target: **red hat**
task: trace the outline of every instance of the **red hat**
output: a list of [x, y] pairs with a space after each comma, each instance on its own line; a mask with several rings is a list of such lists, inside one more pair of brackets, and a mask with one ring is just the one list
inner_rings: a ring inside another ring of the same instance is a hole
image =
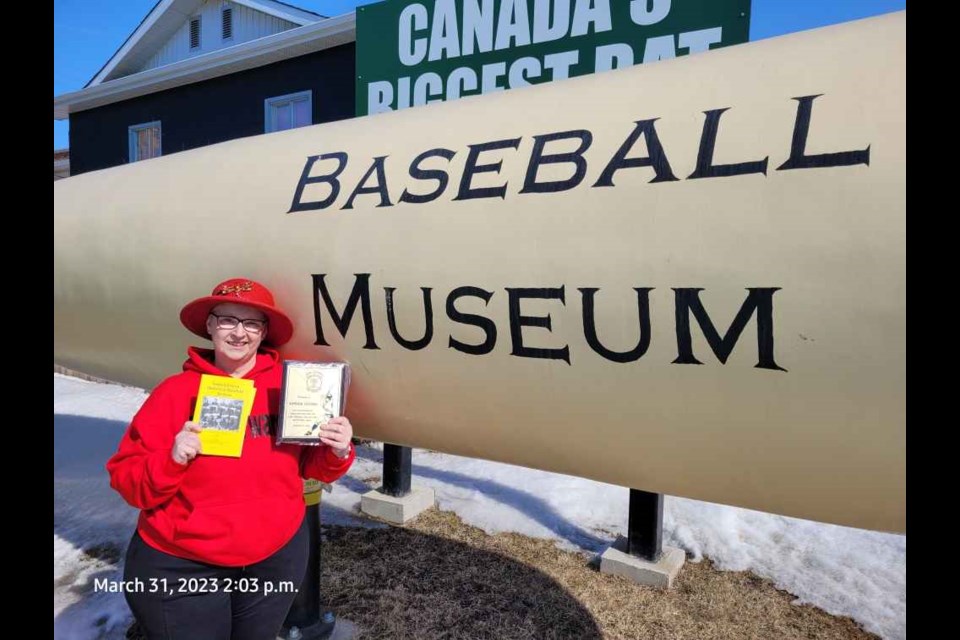
[[276, 307], [272, 293], [263, 285], [252, 280], [241, 278], [233, 278], [218, 284], [209, 296], [196, 299], [184, 306], [180, 313], [180, 319], [183, 325], [194, 334], [204, 338], [211, 338], [205, 326], [212, 308], [221, 303], [231, 303], [244, 305], [257, 309], [267, 316], [269, 327], [264, 342], [278, 347], [289, 341], [293, 333], [293, 323], [285, 313]]

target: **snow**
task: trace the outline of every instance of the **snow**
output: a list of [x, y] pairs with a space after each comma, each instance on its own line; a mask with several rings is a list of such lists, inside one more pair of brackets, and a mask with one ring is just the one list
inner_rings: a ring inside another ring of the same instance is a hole
[[[848, 615], [887, 640], [906, 638], [906, 536], [848, 528], [669, 496], [664, 505], [664, 544], [681, 547], [696, 561], [708, 556], [720, 570], [749, 571], [773, 581], [777, 587], [797, 596], [796, 604], [809, 603], [835, 615]], [[123, 555], [138, 515], [110, 487], [104, 464], [114, 452], [126, 426], [147, 395], [142, 389], [91, 382], [54, 374], [54, 636], [65, 639], [120, 638], [132, 619], [122, 595], [94, 590], [94, 579], [120, 579]], [[439, 508], [456, 512], [463, 521], [489, 533], [514, 532], [533, 537], [552, 539], [565, 549], [597, 553], [625, 532], [629, 489], [581, 478], [422, 450], [413, 450], [413, 483], [434, 488]], [[360, 495], [380, 484], [382, 451], [375, 446], [360, 448], [353, 468], [323, 499], [320, 516], [324, 523], [351, 526], [381, 526], [365, 520], [359, 513]]]

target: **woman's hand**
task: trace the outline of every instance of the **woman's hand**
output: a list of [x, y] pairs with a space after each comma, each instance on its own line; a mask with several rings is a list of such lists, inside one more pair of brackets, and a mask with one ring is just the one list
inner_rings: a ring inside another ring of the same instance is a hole
[[201, 452], [201, 445], [200, 440], [197, 434], [203, 430], [199, 424], [189, 421], [184, 423], [182, 430], [177, 435], [171, 453], [172, 460], [181, 465], [186, 465]]
[[332, 418], [326, 425], [321, 426], [320, 437], [321, 442], [331, 447], [335, 455], [340, 458], [344, 458], [348, 456], [350, 451], [350, 444], [353, 432], [351, 422], [344, 416]]

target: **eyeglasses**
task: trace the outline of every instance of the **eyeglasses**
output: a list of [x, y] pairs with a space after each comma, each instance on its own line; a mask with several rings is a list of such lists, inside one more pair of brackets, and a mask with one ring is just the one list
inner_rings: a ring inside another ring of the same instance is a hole
[[229, 330], [233, 330], [241, 323], [246, 332], [253, 334], [260, 334], [266, 327], [267, 321], [256, 319], [241, 319], [233, 316], [225, 315], [220, 315], [210, 312], [209, 316], [213, 316], [216, 320], [216, 325], [218, 329]]

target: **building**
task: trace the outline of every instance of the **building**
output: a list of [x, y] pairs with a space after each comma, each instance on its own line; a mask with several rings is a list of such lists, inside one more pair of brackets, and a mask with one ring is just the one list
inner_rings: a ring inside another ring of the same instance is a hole
[[69, 119], [69, 170], [74, 175], [247, 136], [353, 117], [355, 113], [355, 13], [329, 18], [274, 0], [160, 0], [84, 89], [54, 97], [55, 119]]
[[59, 150], [54, 150], [54, 181], [70, 176], [70, 156], [69, 149], [61, 149]]

